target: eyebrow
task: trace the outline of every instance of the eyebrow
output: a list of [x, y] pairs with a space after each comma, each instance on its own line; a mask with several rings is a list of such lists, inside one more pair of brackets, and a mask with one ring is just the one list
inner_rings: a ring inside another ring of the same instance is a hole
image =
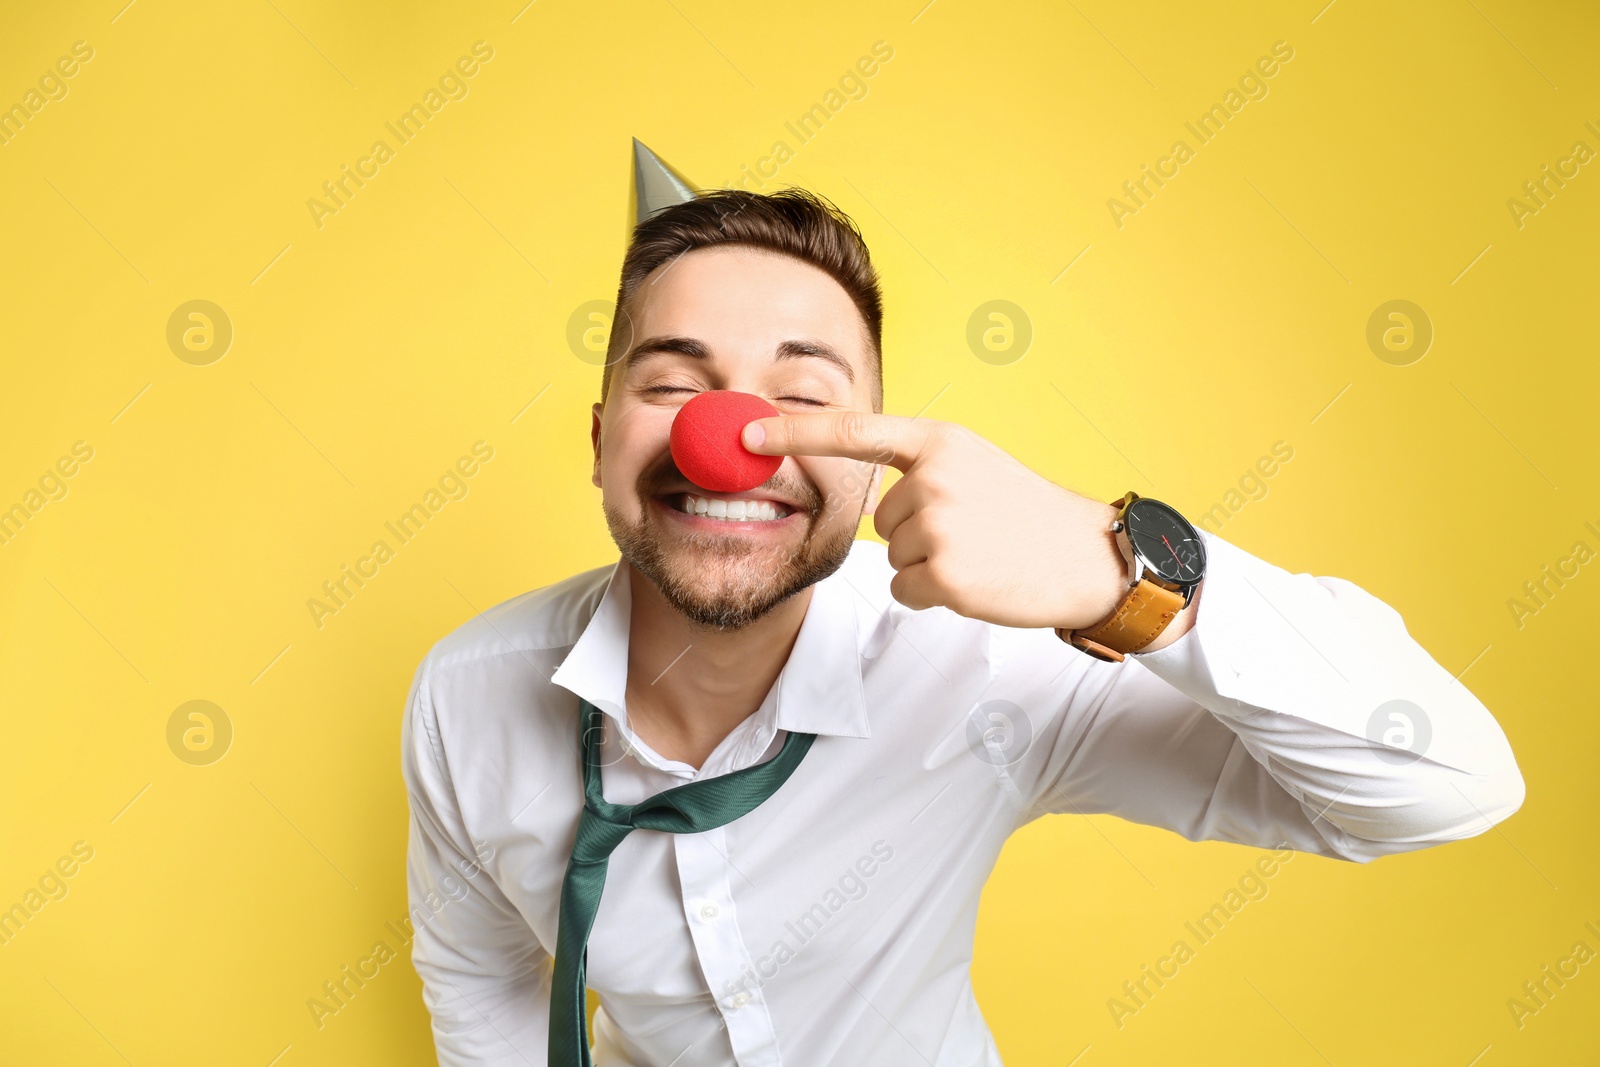
[[[621, 365], [625, 372], [635, 364], [655, 355], [676, 354], [702, 360], [710, 359], [710, 347], [697, 338], [678, 336], [651, 337], [635, 345], [624, 356]], [[803, 358], [818, 358], [837, 366], [853, 386], [855, 374], [848, 360], [829, 344], [813, 340], [785, 340], [776, 347], [775, 360]]]

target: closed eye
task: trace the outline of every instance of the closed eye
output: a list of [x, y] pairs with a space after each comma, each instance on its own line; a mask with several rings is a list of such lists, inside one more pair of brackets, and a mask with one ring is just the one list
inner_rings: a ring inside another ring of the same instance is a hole
[[[661, 394], [696, 391], [688, 387], [672, 385], [656, 385], [644, 388], [640, 391], [647, 394]], [[781, 401], [789, 401], [821, 407], [829, 406], [826, 401], [808, 397], [790, 395], [775, 398]]]

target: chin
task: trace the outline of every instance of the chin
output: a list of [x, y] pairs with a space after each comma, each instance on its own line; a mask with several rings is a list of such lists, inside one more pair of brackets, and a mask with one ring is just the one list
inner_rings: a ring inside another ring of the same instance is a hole
[[838, 569], [843, 563], [854, 540], [854, 531], [838, 530], [822, 538], [807, 535], [796, 544], [758, 543], [736, 534], [676, 536], [654, 525], [649, 514], [637, 524], [627, 522], [613, 508], [605, 507], [608, 525], [622, 556], [654, 585], [675, 609], [697, 626], [722, 631], [740, 630], [754, 623], [795, 595]]

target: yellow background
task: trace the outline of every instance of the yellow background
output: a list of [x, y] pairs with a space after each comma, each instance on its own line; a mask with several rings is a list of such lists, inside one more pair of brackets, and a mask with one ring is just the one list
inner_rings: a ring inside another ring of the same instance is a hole
[[[573, 309], [614, 295], [629, 218], [630, 137], [637, 135], [698, 186], [729, 184], [786, 140], [795, 153], [764, 189], [799, 183], [832, 198], [861, 224], [886, 280], [887, 411], [967, 423], [1054, 480], [1107, 500], [1133, 487], [1197, 516], [1221, 501], [1279, 440], [1295, 453], [1220, 532], [1286, 569], [1347, 577], [1401, 610], [1414, 636], [1499, 716], [1529, 784], [1522, 812], [1475, 840], [1362, 866], [1299, 855], [1120, 1030], [1105, 1003], [1244, 875], [1258, 852], [1100, 818], [1050, 817], [1017, 834], [988, 887], [978, 930], [975, 989], [1011, 1066], [1172, 1063], [1539, 1065], [1595, 1062], [1600, 966], [1592, 962], [1519, 1029], [1506, 1002], [1600, 926], [1592, 666], [1600, 566], [1590, 563], [1519, 627], [1507, 602], [1581, 541], [1600, 551], [1594, 412], [1599, 165], [1590, 163], [1520, 229], [1506, 202], [1581, 140], [1600, 151], [1596, 15], [1587, 5], [1471, 2], [1193, 5], [885, 3], [772, 6], [680, 0], [623, 5], [200, 3], [14, 6], [0, 35], [0, 105], [19, 100], [80, 39], [95, 54], [0, 152], [4, 220], [0, 508], [18, 503], [78, 440], [95, 453], [1, 550], [0, 908], [19, 902], [78, 840], [94, 855], [0, 952], [1, 1061], [22, 1064], [425, 1064], [433, 1057], [419, 983], [404, 954], [318, 1029], [306, 1004], [405, 916], [406, 803], [397, 760], [400, 714], [414, 667], [432, 642], [482, 608], [615, 558], [589, 477], [588, 422], [600, 370], [566, 342]], [[306, 605], [479, 439], [495, 456], [339, 613], [315, 626]], [[320, 229], [306, 205], [480, 39], [494, 57]], [[1424, 308], [1436, 335], [1424, 359], [1395, 367], [1367, 347], [1367, 318], [1393, 298]], [[195, 298], [221, 306], [235, 334], [223, 359], [196, 367], [167, 346], [168, 317]], [[234, 730], [224, 759], [193, 767], [168, 748], [168, 719], [187, 700], [214, 701]], [[1023, 357], [996, 366], [967, 347], [968, 316], [995, 298], [1023, 308], [1035, 335]], [[1184, 131], [1280, 39], [1295, 55], [1209, 145]], [[786, 129], [881, 39], [894, 53], [807, 145]], [[1182, 137], [1196, 156], [1119, 229], [1106, 203]]]

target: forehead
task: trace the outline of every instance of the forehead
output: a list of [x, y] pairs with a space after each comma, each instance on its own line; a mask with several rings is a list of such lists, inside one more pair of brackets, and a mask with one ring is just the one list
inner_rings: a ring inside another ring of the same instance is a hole
[[867, 351], [864, 323], [856, 306], [841, 285], [821, 269], [793, 257], [745, 245], [728, 243], [694, 250], [659, 266], [636, 291], [633, 315], [634, 339], [667, 335], [696, 337], [729, 356], [756, 350], [769, 356], [778, 343], [796, 338], [825, 341], [861, 368]]

